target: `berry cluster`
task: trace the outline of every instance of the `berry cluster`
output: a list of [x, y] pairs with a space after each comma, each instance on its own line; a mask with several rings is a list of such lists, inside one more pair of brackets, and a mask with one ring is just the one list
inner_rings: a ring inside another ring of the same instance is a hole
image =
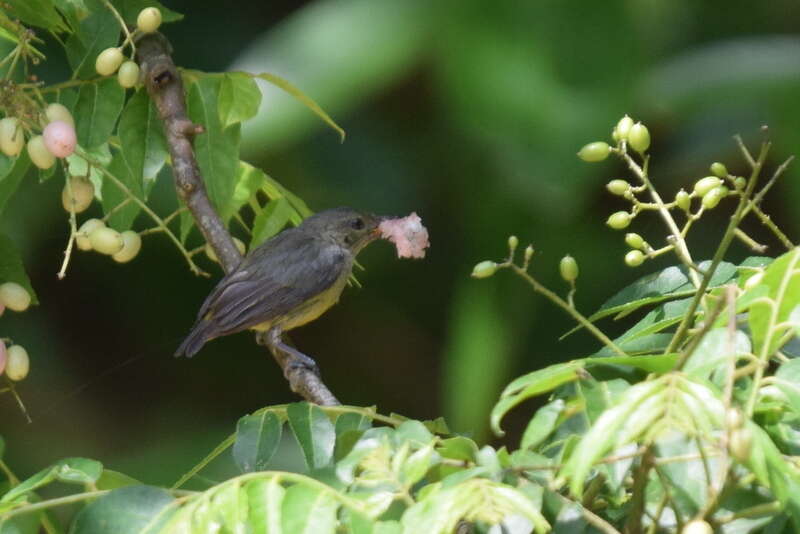
[[[6, 340], [0, 338], [0, 376], [4, 373], [10, 380], [17, 381], [23, 380], [28, 374], [30, 366], [28, 353], [22, 346], [15, 344], [6, 347]], [[0, 316], [7, 309], [17, 312], [26, 311], [31, 302], [31, 296], [25, 288], [15, 282], [7, 282], [0, 285]]]
[[[611, 153], [621, 157], [640, 183], [635, 185], [623, 179], [615, 179], [608, 182], [605, 187], [612, 194], [631, 202], [631, 210], [613, 212], [605, 223], [614, 230], [625, 230], [639, 214], [646, 211], [658, 212], [666, 222], [670, 230], [669, 245], [656, 250], [638, 233], [627, 233], [624, 240], [630, 249], [625, 255], [625, 263], [631, 267], [637, 267], [645, 261], [667, 252], [675, 251], [683, 261], [689, 260], [685, 242], [686, 235], [694, 222], [700, 219], [705, 211], [716, 208], [725, 197], [742, 194], [747, 184], [746, 178], [731, 175], [723, 163], [715, 162], [710, 166], [710, 175], [696, 181], [691, 192], [680, 189], [672, 202], [664, 202], [649, 177], [649, 158], [647, 151], [651, 142], [651, 136], [646, 126], [625, 115], [616, 125], [612, 131], [613, 146], [601, 141], [589, 143], [577, 153], [580, 158], [588, 162], [604, 161]], [[686, 221], [683, 228], [679, 228], [671, 213], [674, 209], [685, 214]], [[629, 147], [643, 160], [640, 165], [629, 152]], [[649, 194], [650, 200], [639, 199], [640, 194]], [[692, 204], [695, 199], [700, 201], [695, 208]]]
[[34, 165], [43, 170], [48, 169], [54, 165], [56, 158], [66, 158], [74, 152], [77, 144], [77, 138], [72, 115], [66, 107], [58, 103], [50, 103], [39, 115], [38, 125], [32, 121], [22, 121], [19, 117], [8, 116], [0, 120], [0, 149], [6, 156], [15, 157], [20, 154], [25, 143], [25, 133], [29, 135], [27, 146], [27, 152]]
[[120, 232], [107, 227], [102, 220], [93, 218], [85, 221], [76, 233], [75, 240], [77, 247], [83, 251], [93, 250], [101, 254], [110, 255], [115, 262], [124, 263], [131, 261], [139, 252], [141, 248], [141, 238], [139, 234], [131, 230]]
[[[95, 69], [100, 76], [109, 76], [116, 73], [119, 84], [124, 88], [132, 88], [138, 83], [140, 75], [140, 69], [137, 63], [131, 59], [126, 59], [123, 50], [126, 44], [133, 42], [134, 34], [129, 36], [121, 46], [107, 48], [99, 53], [95, 62]], [[160, 27], [162, 20], [162, 15], [159, 9], [154, 7], [149, 7], [142, 10], [137, 17], [137, 31], [141, 33], [153, 33]]]

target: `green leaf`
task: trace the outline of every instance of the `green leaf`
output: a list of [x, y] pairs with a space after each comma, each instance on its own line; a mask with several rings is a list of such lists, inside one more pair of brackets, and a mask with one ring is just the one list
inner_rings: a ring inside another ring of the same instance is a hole
[[522, 438], [520, 446], [523, 449], [527, 449], [534, 448], [544, 441], [553, 431], [556, 427], [556, 423], [565, 408], [565, 403], [563, 399], [556, 399], [539, 409], [528, 424]]
[[334, 427], [327, 415], [318, 406], [304, 402], [287, 405], [287, 414], [289, 423], [302, 450], [309, 469], [317, 469], [329, 465], [332, 461], [336, 436]]
[[267, 480], [259, 479], [247, 483], [244, 488], [250, 508], [249, 523], [252, 527], [254, 532], [265, 534], [282, 534], [282, 512], [283, 502], [286, 492], [279, 482], [276, 476]]
[[[102, 204], [104, 213], [108, 214], [113, 212], [107, 222], [108, 226], [120, 232], [130, 229], [134, 221], [142, 209], [137, 203], [129, 199], [128, 195], [109, 179], [104, 179], [102, 183]], [[121, 153], [116, 153], [106, 170], [119, 180], [138, 198], [144, 200], [141, 181], [132, 174]], [[127, 202], [122, 208], [118, 207], [122, 202]]]
[[84, 484], [96, 482], [102, 473], [103, 467], [98, 461], [82, 458], [68, 458], [62, 460], [26, 479], [6, 493], [0, 500], [1, 503], [13, 502], [24, 495], [56, 480], [68, 483]]
[[335, 431], [337, 436], [349, 431], [364, 431], [372, 427], [372, 420], [363, 413], [343, 413], [336, 419], [335, 426]]
[[800, 359], [795, 359], [782, 363], [775, 374], [774, 383], [785, 395], [793, 411], [800, 417]]
[[101, 475], [95, 484], [98, 490], [111, 490], [134, 485], [141, 485], [141, 482], [123, 473], [108, 469], [104, 469]]
[[226, 213], [226, 208], [230, 205], [236, 184], [239, 157], [240, 125], [236, 124], [224, 129], [220, 121], [217, 105], [217, 98], [221, 83], [219, 77], [209, 76], [200, 76], [189, 86], [187, 102], [188, 114], [192, 121], [203, 126], [205, 131], [195, 137], [194, 144], [196, 158], [210, 199], [222, 218], [226, 222], [233, 213]]
[[23, 150], [21, 154], [15, 159], [9, 158], [7, 156], [0, 154], [0, 214], [1, 216], [7, 203], [18, 187], [25, 175], [30, 165], [30, 160], [26, 150]]
[[408, 442], [414, 446], [419, 446], [426, 445], [434, 439], [434, 436], [422, 422], [414, 420], [409, 420], [402, 423], [395, 431], [395, 435], [399, 443]]
[[38, 304], [39, 302], [24, 268], [19, 252], [11, 239], [0, 233], [0, 283], [5, 282], [14, 282], [19, 284], [25, 288], [31, 296], [31, 300], [32, 304]]
[[754, 473], [759, 482], [770, 489], [773, 495], [783, 504], [789, 506], [792, 516], [800, 511], [800, 478], [795, 470], [785, 461], [781, 452], [772, 441], [769, 436], [760, 426], [748, 421], [745, 428], [753, 434], [753, 442], [751, 454], [745, 465]]
[[586, 367], [605, 364], [622, 365], [638, 368], [649, 372], [664, 373], [673, 369], [680, 355], [674, 354], [655, 354], [632, 356], [622, 356], [592, 357], [585, 360]]
[[139, 181], [139, 190], [148, 191], [165, 163], [167, 155], [167, 149], [163, 126], [159, 118], [155, 106], [143, 87], [135, 93], [129, 100], [121, 116], [118, 129], [122, 153], [134, 179]]
[[140, 534], [153, 531], [147, 528], [154, 524], [154, 519], [170, 505], [174, 499], [168, 492], [160, 488], [148, 486], [129, 486], [114, 490], [90, 503], [78, 513], [69, 534]]
[[242, 122], [256, 115], [260, 106], [262, 95], [251, 74], [240, 72], [227, 72], [223, 74], [218, 99], [218, 108], [221, 122], [223, 127], [227, 127], [233, 124]]
[[303, 104], [319, 117], [327, 124], [338, 133], [342, 142], [344, 141], [346, 135], [344, 130], [336, 124], [333, 120], [316, 102], [286, 80], [276, 75], [269, 73], [261, 73], [254, 76], [262, 79], [285, 91]]
[[[121, 31], [118, 23], [112, 12], [108, 9], [98, 0], [85, 0], [88, 8], [88, 14], [78, 22], [74, 32], [67, 39], [65, 46], [68, 61], [76, 79], [90, 79], [98, 76], [95, 69], [96, 57], [105, 49], [116, 45]], [[76, 124], [81, 123], [77, 119]], [[77, 14], [74, 21], [78, 19]]]
[[703, 338], [684, 366], [683, 371], [690, 376], [707, 379], [714, 370], [729, 363], [732, 357], [735, 361], [740, 356], [750, 354], [752, 350], [750, 339], [742, 332], [737, 329], [731, 339], [727, 327], [724, 328], [715, 328], [709, 331]]
[[337, 503], [327, 492], [302, 484], [297, 484], [289, 488], [286, 492], [283, 500], [282, 513], [282, 527], [284, 532], [295, 534], [332, 534], [336, 531], [336, 523]]
[[511, 382], [502, 393], [500, 399], [491, 411], [491, 427], [496, 434], [500, 435], [504, 434], [499, 425], [501, 420], [507, 412], [520, 403], [529, 398], [548, 392], [565, 383], [578, 379], [578, 372], [583, 366], [582, 360], [564, 363], [556, 364], [520, 377]]
[[115, 78], [107, 78], [94, 83], [87, 83], [80, 88], [74, 112], [78, 142], [84, 149], [92, 149], [108, 141], [123, 107], [125, 91], [119, 84]]
[[400, 475], [400, 480], [407, 488], [412, 486], [421, 480], [425, 475], [433, 463], [434, 459], [434, 447], [432, 442], [411, 454], [403, 463]]
[[[696, 439], [681, 433], [669, 433], [656, 442], [655, 449], [658, 457], [664, 459], [684, 456], [686, 460], [665, 462], [659, 466], [659, 470], [670, 482], [670, 492], [673, 497], [678, 508], [678, 512], [684, 517], [692, 517], [705, 506], [709, 486], [712, 482], [707, 479], [702, 458], [698, 457], [698, 449]], [[718, 476], [719, 466], [718, 462], [708, 462], [708, 467], [712, 474], [712, 480], [719, 480]]]
[[472, 440], [463, 436], [458, 436], [440, 441], [436, 451], [442, 456], [446, 458], [471, 462], [475, 461], [478, 450], [477, 444]]
[[761, 354], [763, 349], [769, 355], [779, 348], [782, 342], [786, 341], [783, 335], [787, 330], [797, 328], [790, 320], [791, 314], [800, 301], [800, 248], [796, 248], [776, 259], [770, 266], [765, 269], [764, 276], [760, 284], [769, 288], [768, 294], [752, 303], [750, 308], [749, 323], [752, 335], [755, 354]]
[[52, 0], [6, 0], [4, 3], [8, 6], [7, 14], [12, 18], [17, 18], [27, 24], [40, 27], [48, 31], [57, 32], [61, 32], [67, 29], [61, 17], [55, 7]]
[[236, 437], [232, 452], [234, 459], [242, 472], [249, 472], [265, 470], [280, 443], [282, 431], [282, 423], [274, 413], [269, 411], [242, 417], [237, 424]]
[[[687, 268], [682, 266], [671, 266], [661, 271], [645, 276], [620, 291], [603, 304], [599, 310], [588, 318], [591, 322], [616, 314], [616, 319], [624, 317], [645, 306], [682, 297], [689, 297], [694, 295], [694, 289], [687, 275]], [[736, 276], [737, 268], [732, 264], [725, 262], [721, 262], [709, 283], [709, 288], [717, 287], [727, 282]], [[700, 270], [710, 268], [710, 260], [699, 263]], [[575, 327], [561, 337], [565, 337], [583, 327]]]
[[266, 240], [279, 232], [286, 225], [290, 218], [292, 213], [292, 209], [286, 197], [281, 197], [270, 201], [262, 211], [256, 215], [253, 225], [253, 231], [249, 249], [251, 250], [258, 246]]

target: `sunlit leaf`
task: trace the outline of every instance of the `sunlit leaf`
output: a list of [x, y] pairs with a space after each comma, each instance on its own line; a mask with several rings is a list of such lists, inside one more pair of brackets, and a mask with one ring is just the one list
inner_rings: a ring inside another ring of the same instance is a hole
[[235, 123], [243, 122], [257, 114], [261, 101], [261, 92], [251, 74], [240, 72], [225, 72], [222, 77], [218, 100], [218, 109], [222, 126], [227, 127]]
[[283, 500], [282, 515], [283, 532], [295, 534], [319, 534], [334, 533], [336, 529], [336, 520], [337, 504], [330, 495], [319, 489], [310, 487], [302, 484], [298, 484], [291, 487], [287, 490]]
[[237, 424], [236, 441], [233, 446], [233, 457], [242, 472], [248, 472], [264, 470], [269, 463], [280, 443], [282, 431], [282, 423], [274, 413], [269, 411], [242, 417]]
[[332, 459], [336, 439], [335, 428], [326, 414], [318, 406], [302, 402], [288, 405], [287, 409], [288, 421], [303, 452], [306, 463], [309, 469], [316, 469], [329, 465]]

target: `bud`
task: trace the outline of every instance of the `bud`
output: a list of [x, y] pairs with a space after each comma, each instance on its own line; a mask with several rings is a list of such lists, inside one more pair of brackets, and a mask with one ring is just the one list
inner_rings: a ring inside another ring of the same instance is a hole
[[513, 235], [508, 237], [508, 245], [509, 249], [512, 254], [516, 249], [519, 243], [518, 238]]
[[751, 276], [745, 281], [744, 285], [745, 289], [751, 289], [759, 284], [763, 280], [764, 276], [764, 271], [760, 271]]
[[645, 258], [644, 254], [639, 250], [631, 250], [626, 254], [624, 259], [626, 264], [630, 267], [638, 267], [644, 262]]
[[579, 274], [579, 269], [576, 260], [572, 256], [568, 255], [562, 258], [559, 265], [560, 275], [566, 281], [571, 283], [575, 281]]
[[729, 191], [727, 187], [723, 186], [719, 186], [714, 188], [703, 196], [702, 201], [702, 205], [707, 209], [712, 209], [716, 207], [723, 198], [727, 195]]
[[628, 135], [628, 143], [633, 149], [642, 154], [649, 148], [651, 140], [649, 132], [647, 128], [640, 122], [638, 122], [630, 128]]
[[747, 180], [743, 177], [738, 177], [734, 179], [734, 187], [738, 190], [744, 190], [747, 184]]
[[626, 228], [630, 224], [632, 217], [628, 212], [622, 211], [613, 213], [607, 220], [605, 223], [613, 229], [620, 230]]
[[631, 248], [640, 250], [644, 248], [645, 243], [643, 239], [639, 234], [635, 233], [628, 233], [625, 237], [625, 241]]
[[683, 210], [688, 212], [690, 208], [691, 200], [689, 194], [685, 190], [681, 189], [676, 195], [675, 200], [678, 207]]
[[619, 120], [619, 121], [614, 129], [613, 133], [618, 139], [615, 140], [627, 140], [630, 132], [631, 128], [634, 124], [633, 120], [626, 114], [623, 118]]
[[712, 174], [720, 178], [724, 178], [728, 176], [728, 172], [726, 166], [720, 162], [715, 162], [710, 165], [710, 170]]
[[623, 195], [630, 190], [631, 186], [627, 181], [620, 179], [610, 180], [606, 185], [607, 190], [611, 193], [619, 196]]
[[497, 264], [492, 261], [487, 260], [479, 263], [475, 266], [471, 275], [474, 278], [487, 278], [493, 275], [497, 270]]
[[532, 245], [528, 245], [525, 250], [524, 255], [524, 259], [526, 263], [530, 261], [534, 253], [534, 249]]
[[710, 191], [716, 187], [720, 186], [722, 182], [718, 177], [714, 176], [707, 176], [697, 181], [694, 185], [694, 192], [699, 196], [703, 197]]
[[731, 455], [738, 461], [743, 463], [748, 461], [752, 452], [753, 438], [752, 431], [748, 428], [744, 427], [735, 430], [731, 433], [731, 437], [729, 447]]
[[701, 519], [695, 519], [684, 525], [683, 529], [681, 530], [681, 534], [713, 534], [713, 530], [711, 526], [705, 521]]
[[733, 430], [737, 429], [742, 427], [744, 423], [744, 418], [742, 413], [738, 408], [732, 407], [727, 410], [726, 415], [726, 423], [727, 427]]
[[577, 155], [583, 160], [587, 162], [597, 162], [605, 160], [608, 156], [610, 152], [610, 146], [604, 142], [592, 142], [581, 148]]

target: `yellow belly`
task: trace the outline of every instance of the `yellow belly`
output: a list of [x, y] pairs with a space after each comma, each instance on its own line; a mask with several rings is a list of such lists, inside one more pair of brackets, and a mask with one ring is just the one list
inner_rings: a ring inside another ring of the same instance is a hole
[[342, 277], [329, 288], [316, 296], [299, 305], [283, 316], [255, 325], [252, 329], [258, 331], [265, 331], [277, 326], [284, 332], [303, 325], [316, 319], [331, 307], [338, 302], [339, 298], [348, 278], [349, 273], [345, 273]]

